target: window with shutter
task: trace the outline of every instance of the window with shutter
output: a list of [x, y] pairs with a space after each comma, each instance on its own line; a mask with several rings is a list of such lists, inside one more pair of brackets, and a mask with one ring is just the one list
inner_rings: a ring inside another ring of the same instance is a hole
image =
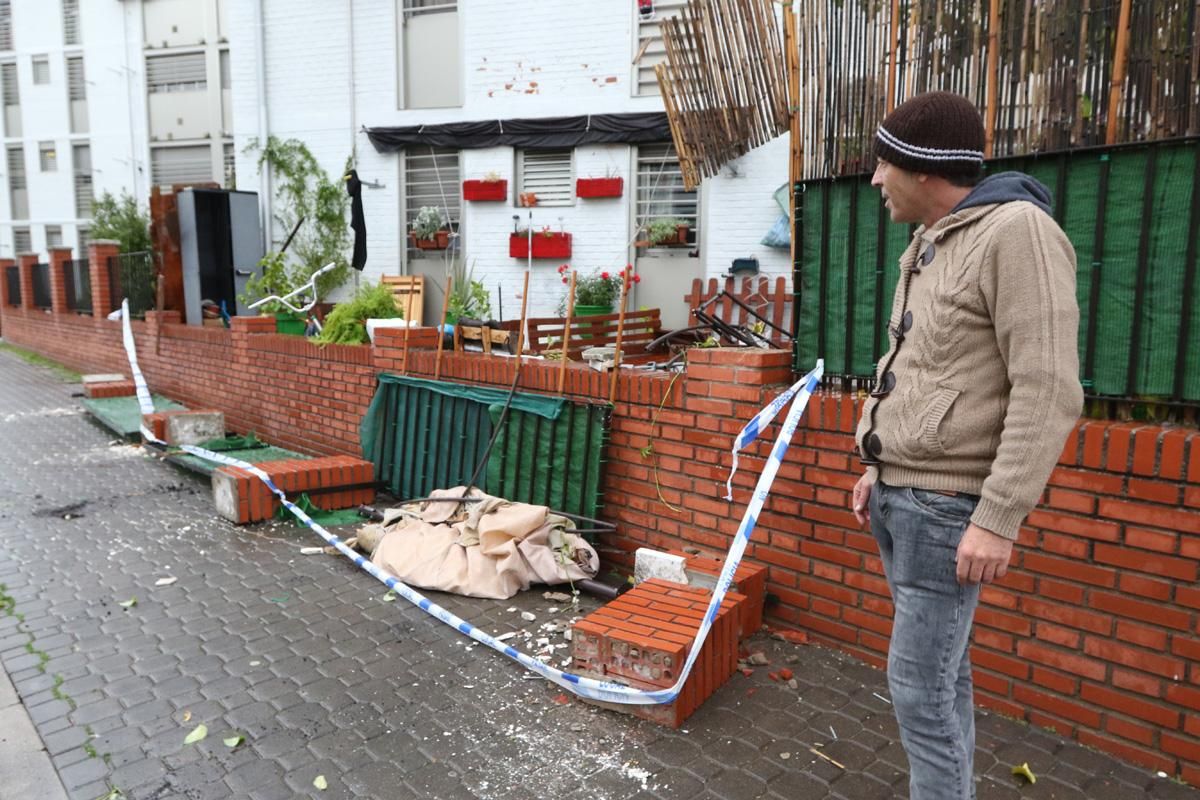
[[2, 82], [3, 104], [6, 106], [16, 106], [20, 104], [19, 89], [17, 77], [17, 64], [10, 62], [8, 63], [0, 64], [0, 82]]
[[230, 190], [236, 190], [236, 165], [234, 144], [225, 143], [223, 153], [224, 188]]
[[43, 141], [39, 143], [39, 159], [41, 172], [53, 172], [57, 171], [57, 156], [55, 143], [52, 141]]
[[86, 227], [82, 226], [77, 229], [76, 242], [76, 258], [87, 258], [87, 252], [90, 239], [90, 230]]
[[45, 85], [50, 83], [50, 69], [48, 56], [44, 55], [36, 55], [32, 57], [32, 63], [33, 83], [36, 85]]
[[89, 145], [75, 145], [72, 152], [73, 168], [73, 180], [75, 199], [76, 217], [81, 218], [90, 218], [92, 214], [93, 188], [92, 169]]
[[78, 0], [62, 0], [64, 43], [67, 45], [79, 45], [81, 42], [80, 38], [79, 7]]
[[405, 234], [410, 253], [414, 252], [411, 237], [406, 237], [422, 207], [437, 207], [450, 230], [461, 233], [461, 203], [459, 151], [452, 149], [425, 147], [406, 149], [404, 157], [405, 181]]
[[151, 150], [151, 177], [153, 185], [161, 185], [206, 182], [213, 180], [210, 148], [206, 145], [199, 146], [169, 147], [155, 148]]
[[[654, 0], [645, 6], [641, 4], [635, 9], [637, 33], [633, 61], [635, 73], [634, 88], [635, 95], [644, 96], [652, 96], [660, 94], [654, 70], [655, 65], [666, 61], [666, 51], [663, 43], [660, 23], [664, 19], [677, 16], [688, 0]], [[648, 9], [650, 13], [644, 13]]]
[[403, 13], [406, 18], [428, 14], [444, 13], [457, 11], [457, 0], [403, 0]]
[[571, 206], [575, 204], [573, 172], [573, 149], [563, 149], [561, 150], [519, 150], [517, 154], [517, 194], [536, 194], [536, 206]]
[[698, 195], [696, 191], [685, 191], [682, 173], [674, 144], [661, 144], [639, 146], [637, 152], [636, 195], [636, 223], [639, 239], [645, 240], [648, 225], [656, 220], [675, 219], [687, 225], [693, 233], [688, 239], [695, 241], [700, 219]]
[[147, 92], [154, 93], [192, 91], [201, 91], [207, 89], [207, 79], [204, 53], [188, 53], [184, 54], [148, 57], [146, 61], [147, 73]]
[[68, 94], [71, 101], [86, 100], [87, 94], [84, 67], [84, 61], [82, 57], [72, 57], [67, 59]]
[[11, 0], [0, 0], [0, 51], [4, 51], [13, 50], [12, 24], [11, 11]]
[[30, 228], [26, 227], [15, 227], [13, 230], [14, 246], [14, 253], [19, 254], [32, 252], [32, 241]]
[[63, 242], [62, 231], [62, 227], [58, 225], [46, 225], [45, 230], [46, 248], [62, 246]]

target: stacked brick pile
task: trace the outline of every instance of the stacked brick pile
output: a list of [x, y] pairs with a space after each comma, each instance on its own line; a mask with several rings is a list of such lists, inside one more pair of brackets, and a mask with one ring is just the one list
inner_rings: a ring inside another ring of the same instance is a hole
[[[746, 601], [740, 605], [740, 621], [739, 641], [747, 638], [759, 630], [763, 623], [763, 613], [766, 590], [767, 569], [763, 566], [742, 561], [734, 573], [732, 588], [738, 593], [746, 597]], [[724, 565], [724, 561], [714, 557], [688, 553], [681, 550], [668, 550], [670, 554], [685, 557], [685, 569], [692, 585], [706, 585], [697, 578], [707, 578], [714, 585]]]
[[[572, 635], [574, 672], [651, 691], [670, 687], [676, 682], [712, 596], [710, 591], [651, 578], [574, 624]], [[666, 705], [631, 705], [601, 704], [676, 729], [733, 674], [737, 667], [739, 629], [745, 597], [732, 591], [725, 598], [693, 668], [676, 700]]]
[[[330, 456], [312, 459], [293, 459], [268, 462], [258, 465], [293, 502], [303, 492], [311, 492], [313, 503], [325, 510], [346, 509], [373, 502], [375, 496], [373, 463], [348, 456]], [[278, 497], [258, 478], [239, 468], [223, 466], [213, 472], [212, 480], [215, 504], [220, 515], [238, 524], [243, 524], [267, 519], [273, 516], [281, 505]], [[334, 491], [313, 492], [319, 489], [329, 489]]]
[[135, 384], [132, 380], [122, 379], [107, 381], [85, 382], [83, 386], [86, 398], [91, 399], [131, 396], [136, 394]]

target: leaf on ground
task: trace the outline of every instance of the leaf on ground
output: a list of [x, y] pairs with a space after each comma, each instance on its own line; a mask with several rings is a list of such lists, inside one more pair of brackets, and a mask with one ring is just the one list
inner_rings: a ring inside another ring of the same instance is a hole
[[1013, 775], [1024, 779], [1031, 785], [1036, 783], [1036, 777], [1030, 768], [1027, 762], [1025, 762], [1018, 766], [1014, 766], [1011, 771]]
[[199, 724], [192, 732], [188, 734], [184, 741], [185, 745], [193, 744], [202, 740], [207, 736], [207, 727], [203, 724]]
[[324, 790], [328, 788], [328, 783], [323, 775], [317, 775], [313, 782], [313, 786], [319, 790]]
[[189, 722], [192, 716], [192, 712], [189, 710], [185, 710], [183, 717], [183, 722]]
[[390, 589], [382, 598], [382, 602], [393, 602], [396, 600], [397, 596], [395, 592]]
[[165, 586], [169, 586], [177, 581], [177, 577], [165, 577], [157, 580], [154, 585], [157, 587]]
[[241, 735], [235, 735], [224, 739], [223, 742], [228, 748], [235, 748], [245, 741], [245, 737]]
[[121, 601], [117, 604], [124, 608], [130, 608], [136, 606], [137, 602], [137, 598], [132, 596], [129, 600]]

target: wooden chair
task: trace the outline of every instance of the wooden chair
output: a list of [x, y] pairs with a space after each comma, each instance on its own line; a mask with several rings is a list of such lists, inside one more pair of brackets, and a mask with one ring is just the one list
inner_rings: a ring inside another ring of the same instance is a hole
[[401, 311], [405, 320], [414, 320], [419, 327], [423, 323], [424, 281], [424, 275], [386, 275], [381, 277], [381, 282], [391, 288], [397, 309]]

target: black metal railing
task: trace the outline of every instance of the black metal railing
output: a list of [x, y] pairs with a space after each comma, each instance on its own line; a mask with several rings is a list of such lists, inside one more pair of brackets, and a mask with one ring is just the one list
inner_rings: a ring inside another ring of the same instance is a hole
[[[1089, 398], [1177, 406], [1200, 406], [1200, 348], [1195, 348], [1200, 312], [1197, 254], [1200, 249], [1200, 136], [1190, 138], [997, 159], [988, 163], [989, 174], [1012, 169], [1030, 174], [1049, 187], [1055, 198], [1054, 216], [1073, 243], [1077, 258], [1077, 296], [1080, 312], [1078, 349], [1081, 381]], [[898, 274], [897, 259], [909, 242], [913, 228], [891, 223], [868, 174], [807, 181], [796, 185], [795, 348], [797, 368], [808, 369], [816, 356], [826, 359], [826, 375], [847, 385], [870, 385], [876, 365], [888, 345], [885, 327]]]
[[52, 295], [50, 283], [50, 265], [46, 263], [37, 263], [32, 266], [32, 278], [33, 300], [34, 306], [41, 309], [50, 309], [52, 305]]
[[89, 263], [87, 259], [76, 259], [62, 262], [62, 279], [66, 296], [67, 309], [82, 314], [92, 314], [92, 307], [91, 288]]
[[146, 311], [154, 309], [155, 287], [154, 253], [144, 252], [123, 253], [108, 259], [110, 295], [114, 308], [120, 307], [122, 300], [129, 300], [130, 317], [143, 318]]
[[20, 307], [22, 303], [19, 267], [15, 266], [9, 266], [5, 268], [5, 279], [7, 286], [7, 290], [8, 304], [13, 307]]

